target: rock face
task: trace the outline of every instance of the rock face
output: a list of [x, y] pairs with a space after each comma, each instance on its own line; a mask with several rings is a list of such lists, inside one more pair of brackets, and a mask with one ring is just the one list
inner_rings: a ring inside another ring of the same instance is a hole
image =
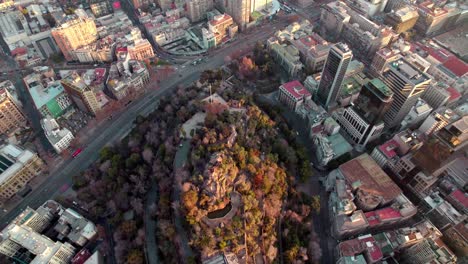
[[229, 195], [233, 190], [234, 182], [239, 171], [231, 157], [227, 156], [223, 153], [218, 152], [212, 155], [210, 161], [207, 165], [203, 175], [204, 177], [204, 181], [202, 185], [202, 194], [206, 195], [207, 199], [206, 204], [206, 209], [208, 212], [224, 208], [229, 202]]

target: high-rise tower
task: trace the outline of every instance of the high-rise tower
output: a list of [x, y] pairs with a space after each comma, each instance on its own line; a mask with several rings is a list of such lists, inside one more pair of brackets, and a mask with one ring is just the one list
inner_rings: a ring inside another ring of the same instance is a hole
[[331, 106], [336, 105], [336, 101], [340, 94], [341, 88], [345, 73], [349, 64], [352, 59], [352, 53], [346, 44], [339, 43], [332, 47], [327, 58], [327, 60], [323, 69], [320, 82], [317, 93], [316, 97], [321, 105], [327, 108]]
[[400, 124], [401, 122], [411, 109], [416, 103], [418, 99], [423, 93], [429, 85], [431, 80], [429, 76], [404, 59], [400, 59], [388, 64], [387, 71], [383, 73], [383, 82], [394, 92], [393, 101], [389, 110], [384, 117], [385, 128], [393, 128]]

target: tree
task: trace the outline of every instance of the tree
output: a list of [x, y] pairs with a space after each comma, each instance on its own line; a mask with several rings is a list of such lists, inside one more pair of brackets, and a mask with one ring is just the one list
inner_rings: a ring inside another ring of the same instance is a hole
[[182, 197], [182, 201], [185, 208], [189, 211], [191, 211], [196, 205], [198, 201], [198, 193], [194, 190], [190, 190], [186, 192], [185, 192]]
[[318, 215], [320, 213], [321, 207], [320, 196], [318, 195], [314, 195], [313, 197], [312, 195], [312, 200], [311, 205], [312, 209], [314, 209]]
[[137, 230], [136, 222], [132, 220], [128, 221], [125, 221], [120, 225], [118, 230], [121, 232], [124, 237], [129, 238], [133, 236]]
[[130, 251], [127, 256], [126, 261], [127, 264], [142, 264], [144, 263], [144, 259], [143, 252], [139, 249], [134, 249]]

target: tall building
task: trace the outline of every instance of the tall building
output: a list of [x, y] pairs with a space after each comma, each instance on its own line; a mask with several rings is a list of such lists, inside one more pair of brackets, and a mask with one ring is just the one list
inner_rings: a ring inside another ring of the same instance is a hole
[[342, 82], [348, 66], [352, 58], [352, 52], [347, 45], [342, 43], [339, 43], [332, 47], [330, 51], [323, 69], [320, 82], [317, 93], [317, 98], [320, 103], [325, 107], [334, 106], [340, 94]]
[[94, 20], [80, 13], [80, 15], [71, 15], [66, 17], [64, 22], [52, 30], [52, 35], [59, 48], [62, 52], [64, 56], [67, 61], [76, 60], [73, 55], [72, 51], [79, 48], [90, 44], [97, 40], [98, 36], [97, 29]]
[[380, 136], [384, 127], [383, 118], [393, 100], [393, 93], [380, 79], [374, 79], [364, 85], [357, 99], [352, 106], [348, 107], [341, 112], [337, 112], [337, 116], [336, 120], [352, 140], [357, 144], [363, 146]]
[[63, 86], [69, 95], [80, 110], [91, 113], [94, 116], [100, 108], [95, 94], [92, 88], [88, 85], [86, 83], [75, 70], [68, 75], [64, 77], [61, 81]]
[[186, 4], [187, 8], [187, 13], [188, 17], [192, 23], [197, 22], [205, 18], [206, 14], [206, 12], [212, 9], [214, 4], [213, 0], [187, 0]]
[[224, 6], [225, 12], [231, 15], [234, 20], [238, 25], [238, 26], [241, 31], [246, 29], [247, 25], [250, 21], [251, 7], [251, 0], [224, 0]]
[[459, 118], [456, 114], [455, 112], [448, 108], [440, 108], [431, 113], [421, 125], [418, 129], [421, 132], [427, 135], [429, 135], [438, 131], [452, 122], [457, 118]]
[[40, 174], [42, 170], [43, 163], [37, 154], [14, 145], [8, 144], [0, 147], [0, 200], [6, 201], [13, 196], [24, 187], [34, 177]]
[[268, 9], [272, 4], [272, 0], [251, 0], [251, 13], [255, 11], [268, 10]]
[[433, 109], [437, 109], [445, 105], [448, 101], [451, 96], [450, 92], [446, 89], [449, 88], [442, 85], [437, 84], [433, 84], [428, 87], [422, 96], [422, 99], [426, 101]]
[[419, 33], [425, 35], [431, 35], [437, 32], [443, 28], [447, 19], [449, 14], [449, 10], [445, 7], [441, 8], [432, 1], [424, 1], [417, 6], [420, 19], [419, 18], [415, 26]]
[[408, 6], [405, 6], [386, 15], [385, 19], [385, 23], [392, 26], [393, 30], [397, 33], [402, 33], [407, 31], [413, 28], [415, 25], [419, 17], [419, 15], [416, 9], [412, 7]]
[[391, 89], [394, 94], [392, 103], [389, 110], [384, 117], [384, 123], [387, 128], [393, 128], [400, 124], [401, 122], [411, 109], [416, 103], [418, 99], [426, 89], [430, 83], [431, 79], [427, 74], [421, 71], [404, 59], [400, 59], [390, 63], [388, 65], [387, 71], [383, 73], [383, 82]]
[[0, 133], [3, 134], [18, 128], [25, 125], [26, 121], [25, 117], [21, 111], [19, 105], [9, 92], [7, 88], [2, 86], [0, 89]]

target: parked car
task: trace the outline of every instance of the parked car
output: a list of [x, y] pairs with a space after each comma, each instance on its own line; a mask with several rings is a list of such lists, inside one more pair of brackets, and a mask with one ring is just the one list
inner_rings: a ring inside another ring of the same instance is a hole
[[73, 159], [74, 158], [79, 155], [82, 151], [83, 149], [82, 148], [78, 148], [72, 155]]

